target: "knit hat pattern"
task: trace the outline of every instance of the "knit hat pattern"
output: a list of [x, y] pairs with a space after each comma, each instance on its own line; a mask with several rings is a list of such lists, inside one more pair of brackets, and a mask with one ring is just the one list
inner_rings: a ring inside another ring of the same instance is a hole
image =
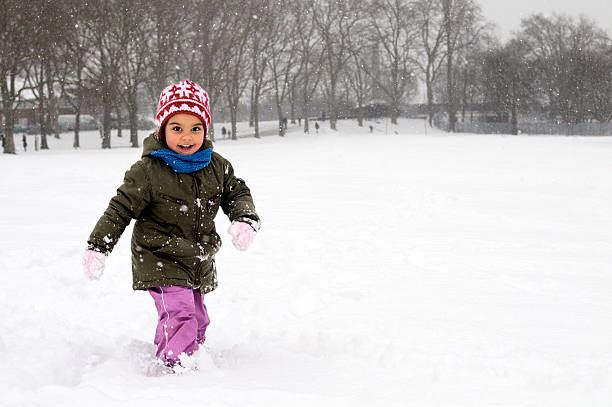
[[167, 121], [176, 114], [183, 113], [191, 114], [196, 116], [202, 121], [206, 136], [211, 120], [208, 94], [197, 84], [188, 80], [184, 80], [166, 87], [161, 93], [158, 106], [155, 117], [155, 121], [158, 132]]

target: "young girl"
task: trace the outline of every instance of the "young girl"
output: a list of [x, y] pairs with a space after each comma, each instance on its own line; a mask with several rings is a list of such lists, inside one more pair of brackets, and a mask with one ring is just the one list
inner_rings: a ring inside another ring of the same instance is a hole
[[191, 355], [205, 339], [205, 331], [210, 321], [203, 301], [204, 295], [218, 287], [214, 257], [221, 245], [221, 240], [215, 229], [214, 220], [220, 206], [232, 223], [228, 231], [236, 248], [246, 250], [252, 242], [260, 223], [249, 189], [242, 179], [236, 177], [230, 162], [212, 150], [212, 142], [206, 138], [211, 121], [208, 95], [201, 87], [192, 82], [185, 80], [167, 87], [161, 93], [156, 115], [157, 131], [144, 140], [142, 158], [127, 171], [123, 182], [88, 239], [88, 247], [83, 259], [84, 273], [91, 279], [100, 279], [103, 270], [105, 258], [112, 250], [131, 219], [136, 219], [131, 242], [132, 258], [133, 290], [148, 290], [155, 302], [159, 319], [154, 341], [157, 346], [157, 357], [166, 365], [171, 367], [180, 362], [180, 354]]

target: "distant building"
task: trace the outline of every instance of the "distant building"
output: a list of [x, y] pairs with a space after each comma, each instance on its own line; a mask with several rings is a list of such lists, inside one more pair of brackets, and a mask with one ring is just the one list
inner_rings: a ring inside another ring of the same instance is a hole
[[[505, 123], [509, 122], [509, 112], [497, 110], [495, 106], [488, 104], [475, 104], [467, 106], [458, 106], [457, 117], [458, 122], [466, 122]], [[412, 104], [405, 107], [405, 116], [411, 118], [426, 119], [428, 114], [428, 108], [427, 104]], [[446, 113], [446, 108], [444, 104], [433, 104], [433, 114]]]
[[508, 123], [510, 119], [509, 116], [509, 112], [505, 110], [500, 111], [498, 108], [490, 104], [475, 104], [468, 106], [459, 106], [457, 113], [457, 118], [459, 122], [470, 122], [493, 123]]
[[[22, 100], [19, 104], [15, 112], [15, 130], [22, 131], [40, 124], [40, 110], [38, 105], [35, 100]], [[74, 108], [66, 101], [60, 99], [58, 115], [71, 115], [75, 114]], [[4, 124], [5, 121], [4, 112], [0, 104], [0, 123]], [[86, 115], [90, 113], [87, 108], [83, 108], [81, 112], [82, 115]]]
[[[392, 106], [384, 100], [373, 100], [363, 106], [363, 118], [369, 119], [373, 119], [387, 117], [391, 117]], [[354, 107], [350, 113], [350, 116], [353, 118], [357, 117], [359, 113], [359, 107]], [[403, 113], [399, 111], [400, 115]]]

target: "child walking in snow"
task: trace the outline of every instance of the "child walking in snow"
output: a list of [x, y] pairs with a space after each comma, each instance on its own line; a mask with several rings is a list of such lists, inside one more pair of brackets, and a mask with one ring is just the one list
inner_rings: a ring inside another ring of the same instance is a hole
[[260, 225], [250, 191], [243, 180], [235, 176], [231, 163], [213, 150], [212, 142], [206, 137], [211, 124], [208, 94], [195, 83], [185, 80], [169, 86], [162, 91], [155, 117], [157, 130], [143, 141], [143, 157], [126, 172], [124, 180], [91, 233], [83, 260], [84, 272], [89, 279], [100, 279], [106, 258], [131, 220], [136, 219], [131, 240], [133, 285], [134, 290], [147, 290], [153, 298], [159, 317], [154, 343], [158, 346], [156, 356], [169, 368], [179, 363], [181, 354], [191, 355], [205, 339], [205, 331], [210, 321], [203, 301], [205, 295], [218, 287], [214, 257], [221, 245], [221, 240], [215, 229], [214, 219], [220, 206], [232, 223], [228, 231], [236, 248], [246, 250], [251, 244]]

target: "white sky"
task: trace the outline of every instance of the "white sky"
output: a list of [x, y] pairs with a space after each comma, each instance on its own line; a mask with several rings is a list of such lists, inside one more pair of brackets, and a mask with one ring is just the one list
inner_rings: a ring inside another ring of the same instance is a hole
[[477, 0], [480, 4], [485, 18], [497, 24], [499, 28], [498, 33], [503, 40], [507, 40], [513, 32], [519, 30], [521, 19], [535, 13], [541, 12], [548, 16], [554, 13], [570, 15], [576, 17], [582, 14], [595, 21], [598, 26], [612, 35], [612, 0], [512, 0], [508, 1], [502, 0]]

